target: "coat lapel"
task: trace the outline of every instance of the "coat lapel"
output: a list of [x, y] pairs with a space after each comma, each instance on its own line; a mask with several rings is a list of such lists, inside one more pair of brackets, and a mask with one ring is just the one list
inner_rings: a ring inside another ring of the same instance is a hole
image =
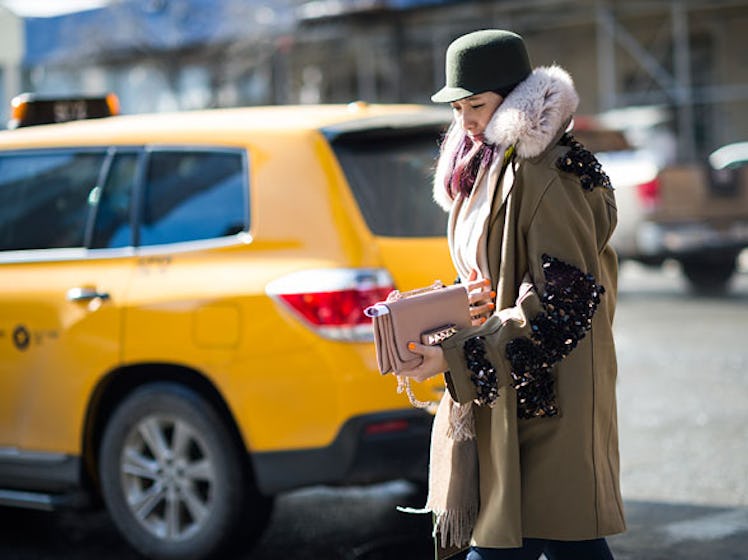
[[499, 214], [504, 206], [509, 195], [513, 189], [515, 184], [514, 169], [515, 155], [514, 146], [510, 146], [505, 152], [503, 165], [497, 181], [498, 187], [494, 194], [489, 221], [489, 230], [494, 226]]

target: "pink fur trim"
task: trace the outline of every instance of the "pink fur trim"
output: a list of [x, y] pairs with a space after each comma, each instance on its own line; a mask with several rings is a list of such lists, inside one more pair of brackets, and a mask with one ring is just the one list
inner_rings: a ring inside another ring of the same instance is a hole
[[545, 150], [560, 128], [572, 115], [578, 106], [579, 100], [570, 75], [559, 66], [537, 68], [509, 94], [492, 118], [485, 131], [485, 137], [489, 142], [505, 145], [517, 144], [517, 155], [522, 158], [531, 158], [540, 154]]

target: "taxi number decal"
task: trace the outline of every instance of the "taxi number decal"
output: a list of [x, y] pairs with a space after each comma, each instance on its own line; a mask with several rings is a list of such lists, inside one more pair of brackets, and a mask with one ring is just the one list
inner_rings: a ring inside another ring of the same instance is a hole
[[[13, 330], [11, 336], [12, 342], [18, 351], [26, 351], [32, 344], [41, 345], [45, 339], [50, 341], [59, 339], [59, 331], [54, 329], [48, 330], [44, 330], [30, 331], [25, 325], [21, 324], [16, 326]], [[6, 334], [5, 330], [0, 329], [0, 338], [5, 338]]]

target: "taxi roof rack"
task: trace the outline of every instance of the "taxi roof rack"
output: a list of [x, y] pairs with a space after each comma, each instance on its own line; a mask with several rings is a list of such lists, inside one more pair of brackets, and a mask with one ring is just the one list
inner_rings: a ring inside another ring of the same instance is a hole
[[57, 96], [32, 93], [23, 93], [14, 97], [11, 102], [11, 117], [8, 123], [8, 129], [78, 120], [107, 117], [119, 114], [120, 110], [118, 97], [113, 93], [95, 96]]

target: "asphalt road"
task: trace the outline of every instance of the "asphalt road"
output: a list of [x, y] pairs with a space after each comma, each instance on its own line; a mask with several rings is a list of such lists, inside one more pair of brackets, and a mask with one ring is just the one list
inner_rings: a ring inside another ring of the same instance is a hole
[[[622, 267], [616, 328], [619, 362], [619, 416], [622, 464], [622, 485], [629, 527], [627, 533], [609, 539], [617, 560], [719, 560], [748, 559], [748, 292], [748, 259], [728, 297], [703, 299], [691, 296], [675, 267], [652, 271], [631, 264]], [[396, 512], [395, 505], [421, 505], [422, 496], [407, 482], [395, 482], [370, 487], [342, 489], [315, 488], [280, 496], [269, 530], [247, 560], [400, 560], [426, 560], [431, 557], [430, 518]], [[120, 539], [104, 513], [48, 513], [0, 509], [0, 560], [132, 560], [139, 558]]]

